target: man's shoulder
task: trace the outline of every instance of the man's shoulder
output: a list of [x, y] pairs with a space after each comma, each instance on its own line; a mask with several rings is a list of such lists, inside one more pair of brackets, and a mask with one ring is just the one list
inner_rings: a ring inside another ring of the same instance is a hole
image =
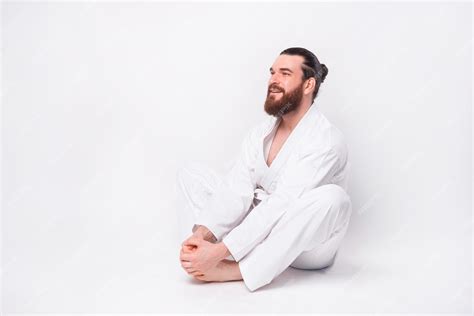
[[318, 126], [311, 131], [308, 138], [306, 143], [309, 150], [313, 149], [316, 150], [333, 151], [344, 159], [347, 154], [347, 145], [345, 137], [341, 130], [333, 124], [323, 115], [321, 115], [321, 118], [318, 122]]

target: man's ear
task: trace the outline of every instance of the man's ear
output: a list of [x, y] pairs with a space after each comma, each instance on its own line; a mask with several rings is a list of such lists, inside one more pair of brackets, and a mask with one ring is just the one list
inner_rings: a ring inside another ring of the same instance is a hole
[[306, 93], [310, 93], [311, 89], [314, 87], [315, 90], [316, 82], [317, 84], [316, 79], [317, 78], [311, 77], [309, 79], [308, 77], [305, 87], [305, 91]]

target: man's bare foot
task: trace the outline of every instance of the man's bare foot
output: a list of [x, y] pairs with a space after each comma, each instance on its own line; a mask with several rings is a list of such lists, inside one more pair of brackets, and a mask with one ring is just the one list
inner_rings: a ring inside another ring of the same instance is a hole
[[203, 275], [193, 277], [199, 280], [210, 282], [214, 281], [221, 282], [238, 280], [242, 280], [242, 277], [238, 263], [234, 261], [225, 259], [219, 262], [216, 267], [210, 269], [203, 273]]

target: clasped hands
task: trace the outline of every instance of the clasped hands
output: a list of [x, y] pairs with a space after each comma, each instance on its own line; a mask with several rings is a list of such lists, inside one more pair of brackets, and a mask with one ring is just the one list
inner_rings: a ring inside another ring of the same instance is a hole
[[223, 242], [215, 243], [209, 242], [217, 239], [210, 233], [208, 229], [203, 226], [199, 226], [195, 232], [181, 244], [180, 257], [181, 265], [186, 272], [194, 277], [198, 276], [205, 275], [207, 271], [217, 266], [219, 262], [227, 257], [230, 253]]

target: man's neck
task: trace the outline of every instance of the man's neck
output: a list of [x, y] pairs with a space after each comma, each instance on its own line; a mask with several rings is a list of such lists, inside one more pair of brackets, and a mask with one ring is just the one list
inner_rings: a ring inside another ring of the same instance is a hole
[[283, 115], [281, 118], [282, 119], [280, 125], [281, 128], [290, 132], [293, 130], [301, 119], [309, 109], [311, 105], [311, 103], [307, 102], [302, 102], [302, 104], [295, 110]]

